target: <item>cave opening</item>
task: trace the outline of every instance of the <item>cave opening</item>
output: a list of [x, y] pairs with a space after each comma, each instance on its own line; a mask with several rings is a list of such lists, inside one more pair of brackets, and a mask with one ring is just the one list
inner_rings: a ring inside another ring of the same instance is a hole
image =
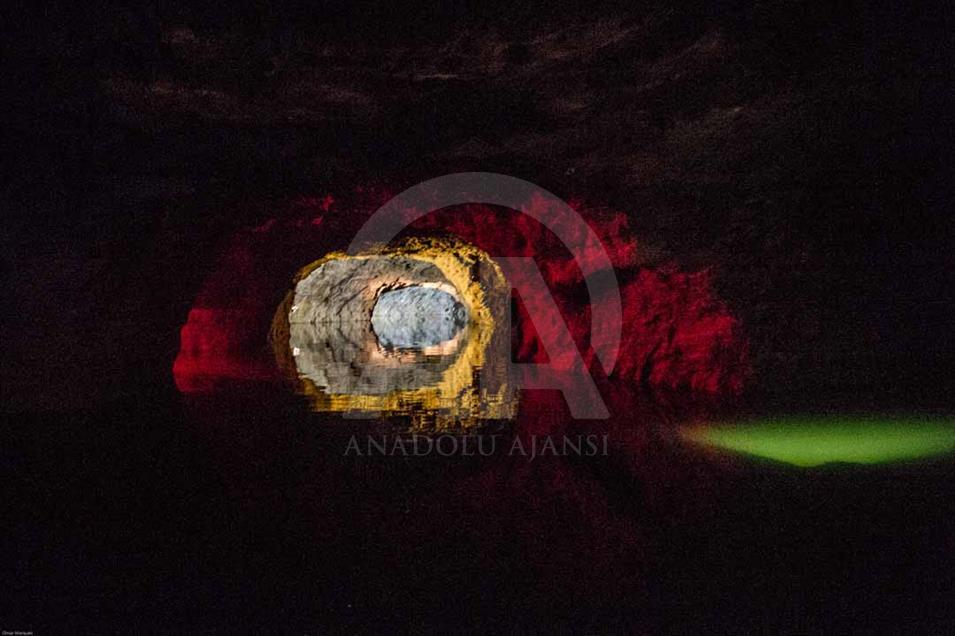
[[467, 308], [451, 293], [437, 287], [428, 285], [411, 285], [381, 292], [378, 296], [371, 314], [371, 326], [381, 346], [390, 349], [425, 349], [452, 340], [467, 325], [468, 315]]

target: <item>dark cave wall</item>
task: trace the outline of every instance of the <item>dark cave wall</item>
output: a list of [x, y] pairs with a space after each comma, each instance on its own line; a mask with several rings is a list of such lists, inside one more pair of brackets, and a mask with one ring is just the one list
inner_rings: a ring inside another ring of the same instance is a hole
[[479, 168], [527, 178], [559, 194], [625, 211], [651, 262], [675, 261], [689, 270], [712, 268], [718, 291], [747, 327], [760, 387], [800, 395], [831, 391], [943, 393], [952, 358], [951, 171], [948, 15], [943, 5], [908, 8], [886, 3], [836, 7], [807, 2], [739, 3], [710, 8], [699, 2], [676, 9], [653, 3], [636, 7], [543, 5], [471, 7], [460, 3], [435, 12], [337, 4], [309, 9], [284, 4], [186, 5], [15, 7], [7, 27], [2, 97], [6, 114], [4, 280], [11, 297], [3, 317], [4, 385], [14, 408], [80, 407], [156, 385], [176, 350], [177, 331], [203, 280], [235, 231], [270, 218], [272, 202], [362, 184], [400, 188], [439, 174]]

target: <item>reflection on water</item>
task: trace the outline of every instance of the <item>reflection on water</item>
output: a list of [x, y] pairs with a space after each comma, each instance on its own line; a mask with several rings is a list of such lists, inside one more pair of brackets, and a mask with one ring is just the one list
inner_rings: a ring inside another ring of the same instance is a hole
[[486, 254], [469, 245], [445, 239], [412, 239], [398, 247], [353, 256], [331, 253], [300, 271], [293, 291], [278, 310], [273, 325], [273, 341], [280, 364], [296, 378], [314, 410], [362, 414], [411, 415], [415, 425], [442, 428], [472, 425], [482, 419], [511, 419], [514, 415], [517, 401], [508, 378], [509, 335], [504, 329], [509, 290], [499, 268]]
[[834, 417], [794, 417], [769, 419], [733, 424], [718, 424], [684, 429], [682, 437], [693, 442], [803, 467], [808, 467], [831, 463], [876, 464], [930, 458], [955, 451], [955, 422], [924, 417], [888, 418], [838, 416]]

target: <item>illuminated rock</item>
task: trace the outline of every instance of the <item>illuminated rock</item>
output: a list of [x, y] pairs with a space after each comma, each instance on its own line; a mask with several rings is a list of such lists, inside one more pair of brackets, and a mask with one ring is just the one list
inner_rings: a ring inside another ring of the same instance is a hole
[[502, 331], [504, 313], [508, 307], [508, 288], [500, 269], [487, 255], [472, 246], [449, 240], [412, 240], [400, 247], [352, 256], [334, 252], [302, 269], [293, 291], [278, 310], [273, 325], [273, 338], [280, 363], [296, 377], [316, 410], [411, 415], [417, 424], [444, 427], [470, 425], [481, 419], [507, 419], [513, 417], [516, 402], [508, 377], [509, 334]]
[[425, 348], [435, 346], [452, 339], [467, 325], [467, 310], [452, 294], [437, 287], [421, 285], [415, 285], [382, 292], [379, 296], [372, 312], [371, 325], [380, 344], [387, 348]]

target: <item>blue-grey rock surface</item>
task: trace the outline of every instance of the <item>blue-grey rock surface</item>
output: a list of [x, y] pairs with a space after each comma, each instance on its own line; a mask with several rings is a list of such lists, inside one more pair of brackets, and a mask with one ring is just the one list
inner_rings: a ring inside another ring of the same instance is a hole
[[440, 289], [422, 286], [409, 286], [383, 292], [379, 296], [372, 313], [371, 324], [380, 344], [385, 347], [404, 348], [423, 348], [433, 346], [451, 339], [463, 328], [467, 321], [467, 309], [450, 294]]

